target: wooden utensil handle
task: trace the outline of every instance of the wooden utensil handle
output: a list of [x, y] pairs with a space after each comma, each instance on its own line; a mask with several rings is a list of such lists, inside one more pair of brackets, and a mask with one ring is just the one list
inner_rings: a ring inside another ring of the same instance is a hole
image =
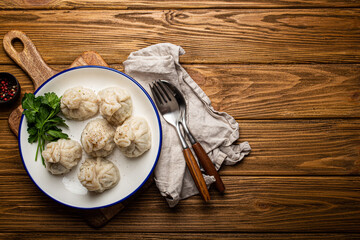
[[[3, 41], [3, 46], [6, 52], [26, 73], [30, 76], [33, 81], [35, 89], [36, 89], [44, 82], [49, 78], [57, 73], [46, 64], [37, 50], [35, 46], [29, 38], [21, 31], [14, 30], [5, 34]], [[20, 53], [14, 48], [13, 43], [16, 40], [20, 41], [23, 45], [23, 49]]]
[[210, 195], [207, 188], [205, 181], [198, 165], [190, 149], [186, 147], [183, 151], [187, 166], [198, 189], [201, 195], [205, 202], [208, 202], [210, 199]]
[[221, 193], [222, 193], [225, 191], [225, 187], [223, 182], [220, 177], [220, 176], [216, 170], [215, 167], [212, 162], [203, 148], [200, 143], [197, 142], [193, 145], [192, 146], [201, 165], [204, 169], [207, 174], [215, 177], [216, 181], [215, 183], [214, 183], [217, 190]]

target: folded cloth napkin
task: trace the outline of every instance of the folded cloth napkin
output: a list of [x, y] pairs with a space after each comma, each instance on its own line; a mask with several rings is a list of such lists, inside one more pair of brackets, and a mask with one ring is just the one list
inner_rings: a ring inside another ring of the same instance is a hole
[[[225, 165], [233, 165], [243, 159], [251, 150], [250, 146], [247, 141], [237, 145], [233, 144], [239, 138], [239, 126], [235, 119], [226, 113], [214, 110], [208, 97], [184, 69], [179, 62], [179, 56], [185, 54], [184, 48], [168, 43], [162, 43], [147, 47], [138, 51], [131, 53], [126, 61], [124, 62], [125, 72], [136, 80], [150, 93], [149, 83], [159, 79], [171, 82], [181, 90], [187, 103], [187, 121], [190, 130], [198, 141], [203, 147], [218, 170], [224, 162]], [[161, 195], [165, 197], [170, 207], [174, 207], [179, 201], [199, 193], [186, 166], [186, 163], [182, 152], [182, 148], [175, 129], [161, 118], [163, 130], [163, 140], [161, 154], [154, 172], [155, 183], [160, 191]], [[203, 175], [208, 186], [215, 181], [213, 176]]]

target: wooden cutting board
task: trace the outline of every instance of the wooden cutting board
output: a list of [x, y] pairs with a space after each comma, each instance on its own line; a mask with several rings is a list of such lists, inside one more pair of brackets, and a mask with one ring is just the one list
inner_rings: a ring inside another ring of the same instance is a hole
[[[57, 73], [58, 72], [51, 68], [46, 64], [33, 43], [23, 32], [14, 30], [7, 33], [4, 37], [3, 42], [3, 46], [7, 54], [29, 75], [33, 82], [35, 90], [45, 81]], [[144, 185], [140, 191], [139, 191], [130, 198], [123, 202], [106, 208], [91, 210], [79, 210], [84, 217], [88, 224], [94, 227], [100, 227], [104, 225], [118, 213], [137, 196], [151, 185], [153, 177], [151, 175], [149, 179]], [[87, 51], [80, 56], [69, 66], [72, 67], [87, 65], [96, 65], [109, 67], [103, 59], [98, 53], [91, 51]], [[21, 105], [11, 113], [8, 120], [9, 126], [12, 132], [17, 136], [21, 117], [23, 109], [22, 109]], [[21, 41], [24, 47], [20, 53], [14, 48], [13, 44], [14, 40]]]

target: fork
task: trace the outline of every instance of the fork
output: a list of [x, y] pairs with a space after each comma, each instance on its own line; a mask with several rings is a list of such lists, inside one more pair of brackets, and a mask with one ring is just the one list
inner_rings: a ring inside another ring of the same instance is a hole
[[150, 84], [150, 88], [156, 104], [160, 112], [165, 120], [176, 129], [180, 141], [183, 148], [183, 152], [186, 163], [190, 173], [200, 194], [205, 202], [210, 201], [210, 195], [207, 188], [205, 181], [198, 165], [193, 155], [182, 134], [180, 129], [180, 125], [179, 121], [181, 117], [181, 112], [180, 107], [171, 90], [164, 84], [160, 81], [155, 81], [152, 86]]
[[176, 86], [169, 82], [165, 80], [159, 80], [164, 84], [170, 88], [172, 92], [179, 105], [181, 114], [181, 119], [179, 122], [183, 128], [185, 134], [188, 138], [190, 142], [200, 164], [208, 175], [213, 176], [216, 180], [214, 184], [216, 188], [220, 193], [224, 193], [225, 187], [223, 182], [219, 174], [216, 170], [214, 165], [205, 151], [201, 145], [192, 134], [189, 129], [186, 122], [187, 103], [182, 93]]

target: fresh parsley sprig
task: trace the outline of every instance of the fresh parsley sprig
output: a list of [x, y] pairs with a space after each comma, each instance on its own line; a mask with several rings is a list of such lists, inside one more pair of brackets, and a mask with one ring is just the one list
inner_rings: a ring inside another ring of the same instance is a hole
[[22, 100], [22, 108], [24, 109], [23, 113], [27, 120], [28, 126], [27, 130], [29, 134], [28, 141], [30, 143], [38, 142], [37, 150], [35, 157], [35, 161], [37, 161], [39, 150], [43, 165], [45, 166], [44, 159], [41, 154], [45, 147], [46, 141], [55, 141], [61, 138], [66, 139], [68, 138], [68, 135], [62, 132], [62, 130], [58, 127], [62, 126], [67, 127], [65, 120], [56, 115], [60, 112], [60, 103], [61, 97], [58, 97], [55, 93], [51, 92], [50, 93], [46, 93], [42, 96], [35, 97], [35, 95], [27, 92]]

